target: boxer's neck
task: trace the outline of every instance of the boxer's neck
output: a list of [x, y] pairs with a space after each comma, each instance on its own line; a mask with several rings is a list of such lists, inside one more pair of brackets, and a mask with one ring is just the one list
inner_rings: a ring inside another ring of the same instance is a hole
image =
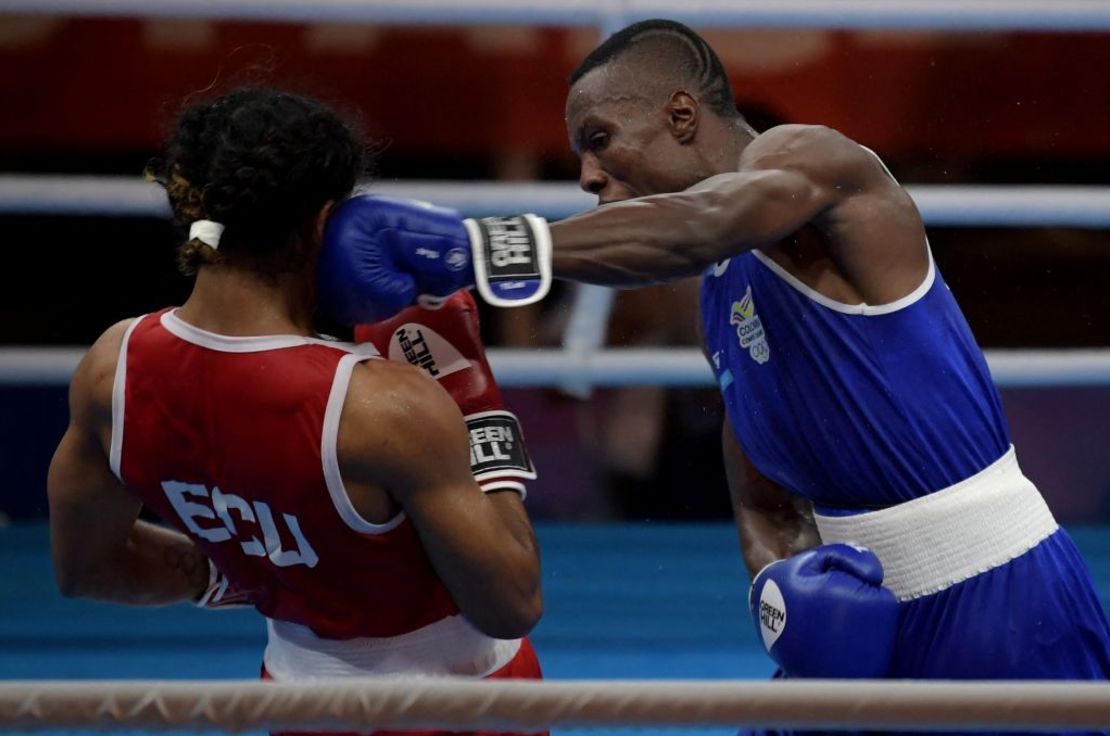
[[281, 334], [311, 335], [314, 306], [314, 292], [311, 274], [294, 273], [278, 278], [266, 278], [244, 269], [222, 264], [215, 266], [202, 266], [198, 272], [192, 293], [178, 313], [183, 320], [201, 329], [227, 336], [247, 336]]

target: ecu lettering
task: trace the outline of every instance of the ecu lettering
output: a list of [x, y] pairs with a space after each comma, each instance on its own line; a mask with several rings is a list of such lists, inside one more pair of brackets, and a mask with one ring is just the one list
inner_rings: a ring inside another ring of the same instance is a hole
[[[269, 505], [260, 501], [252, 502], [234, 494], [226, 493], [215, 487], [210, 491], [205, 485], [175, 481], [164, 481], [161, 485], [166, 496], [187, 530], [196, 537], [215, 543], [237, 540], [246, 556], [266, 557], [279, 568], [303, 565], [314, 568], [320, 559], [301, 530], [298, 518], [290, 514], [280, 514], [286, 533], [279, 529], [279, 523]], [[283, 537], [291, 537], [296, 547], [289, 549], [283, 548]], [[261, 541], [254, 532], [261, 532]]]

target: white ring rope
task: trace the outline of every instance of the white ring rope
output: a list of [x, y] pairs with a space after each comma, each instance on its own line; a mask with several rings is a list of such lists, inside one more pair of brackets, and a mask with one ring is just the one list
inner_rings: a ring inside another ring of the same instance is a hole
[[1110, 683], [1027, 681], [990, 682], [838, 681], [481, 681], [454, 679], [364, 680], [332, 680], [281, 683], [248, 681], [192, 682], [19, 682], [0, 684], [0, 730], [39, 730], [68, 727], [141, 728], [150, 730], [339, 729], [349, 730], [434, 728], [536, 730], [547, 727], [653, 726], [658, 727], [757, 726], [783, 728], [881, 729], [900, 728], [941, 730], [1006, 729], [1027, 731], [1094, 730], [1110, 729]]
[[[489, 349], [488, 354], [492, 368], [501, 387], [624, 386], [714, 386], [716, 381], [699, 350], [687, 348], [609, 348], [590, 352], [573, 350]], [[1110, 386], [1110, 349], [1074, 349], [1070, 350], [986, 350], [986, 358], [996, 385], [1005, 388]], [[0, 348], [0, 385], [67, 385], [85, 348], [17, 348]]]
[[1041, 30], [1100, 31], [1110, 29], [1110, 7], [1101, 0], [902, 0], [686, 0], [680, 3], [669, 0], [381, 0], [204, 0], [0, 0], [0, 12], [97, 16], [188, 17], [298, 22], [350, 22], [385, 23], [583, 25], [612, 27], [611, 18], [620, 18], [622, 22], [652, 17], [667, 17], [700, 26], [872, 28], [917, 28], [975, 30]]
[[[910, 185], [905, 188], [915, 200], [927, 224], [935, 226], [1066, 227], [1110, 228], [1110, 186], [978, 186]], [[166, 217], [169, 213], [165, 193], [159, 186], [133, 177], [0, 174], [0, 214], [91, 215]], [[579, 190], [574, 184], [562, 182], [537, 182], [409, 181], [373, 183], [372, 190], [385, 195], [419, 199], [454, 208], [470, 217], [529, 211], [555, 220], [595, 206], [595, 198]]]

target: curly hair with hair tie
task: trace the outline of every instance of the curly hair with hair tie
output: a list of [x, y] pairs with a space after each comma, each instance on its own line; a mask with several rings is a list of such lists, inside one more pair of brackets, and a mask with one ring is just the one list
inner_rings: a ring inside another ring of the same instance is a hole
[[194, 275], [200, 266], [233, 263], [273, 278], [302, 268], [311, 254], [312, 230], [317, 215], [326, 203], [347, 197], [367, 168], [369, 153], [354, 127], [325, 105], [307, 97], [267, 88], [243, 88], [190, 106], [183, 110], [167, 143], [163, 157], [148, 164], [146, 176], [165, 187], [176, 222], [184, 228], [199, 220], [211, 220], [225, 226], [218, 250], [195, 238], [178, 248], [178, 265], [185, 275]]

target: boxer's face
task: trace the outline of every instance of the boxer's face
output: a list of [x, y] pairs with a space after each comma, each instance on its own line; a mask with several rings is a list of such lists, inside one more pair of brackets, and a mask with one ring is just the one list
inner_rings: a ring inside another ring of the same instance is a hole
[[566, 109], [566, 118], [571, 145], [580, 158], [580, 187], [597, 196], [600, 204], [653, 194], [680, 191], [705, 178], [691, 138], [677, 135], [670, 97], [648, 84], [637, 83], [628, 70], [614, 69], [612, 64], [591, 70], [570, 89]]

